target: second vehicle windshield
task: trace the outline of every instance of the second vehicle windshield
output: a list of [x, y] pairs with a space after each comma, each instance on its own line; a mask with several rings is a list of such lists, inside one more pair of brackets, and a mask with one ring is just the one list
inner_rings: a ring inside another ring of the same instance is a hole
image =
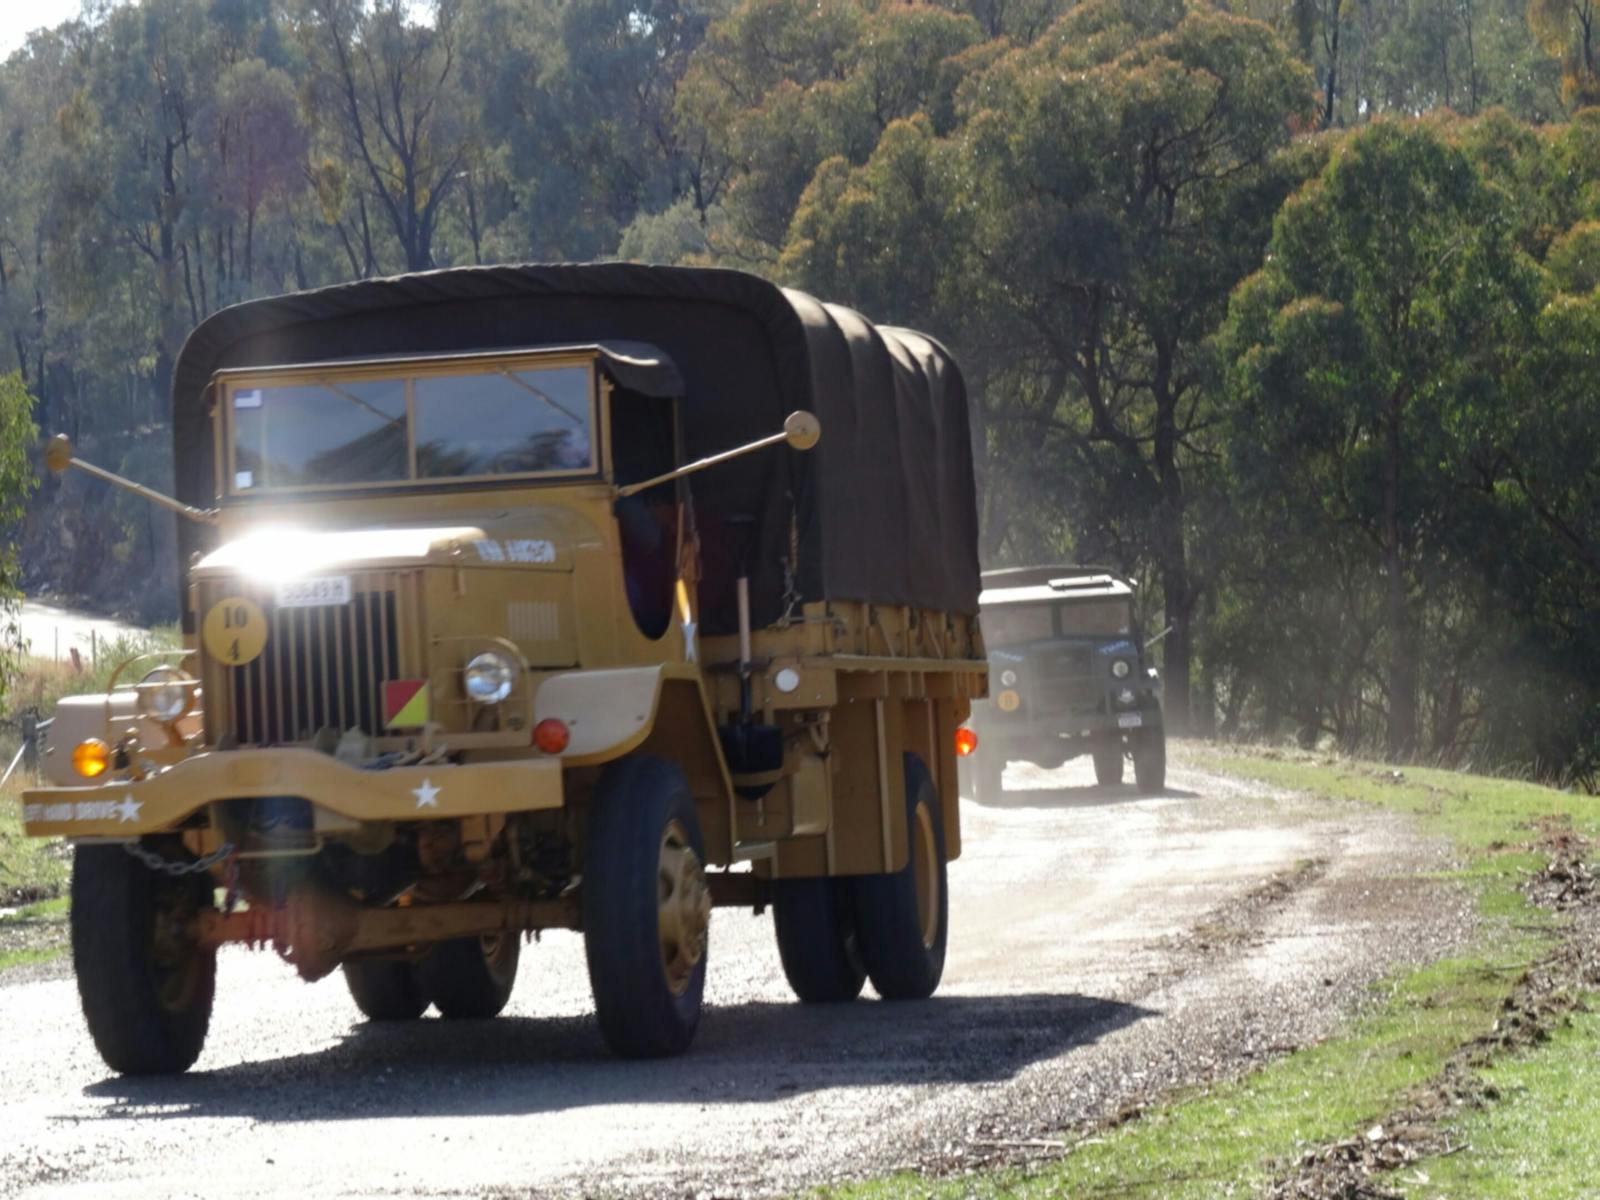
[[536, 366], [496, 363], [448, 369], [395, 366], [393, 373], [348, 375], [307, 371], [276, 379], [244, 380], [227, 386], [231, 490], [235, 495], [265, 491], [482, 477], [588, 473], [595, 470], [593, 426], [593, 372], [589, 365]]
[[985, 644], [993, 649], [1059, 637], [1091, 636], [1100, 637], [1124, 637], [1130, 635], [1132, 627], [1131, 606], [1125, 599], [1113, 599], [1000, 606], [986, 609], [982, 616]]

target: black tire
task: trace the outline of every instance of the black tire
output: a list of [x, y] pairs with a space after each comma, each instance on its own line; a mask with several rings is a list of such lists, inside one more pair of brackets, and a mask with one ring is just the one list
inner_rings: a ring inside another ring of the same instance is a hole
[[74, 852], [70, 919], [73, 960], [82, 1007], [92, 1039], [107, 1066], [124, 1075], [156, 1075], [183, 1072], [198, 1059], [208, 1031], [215, 991], [216, 955], [187, 939], [182, 932], [195, 914], [212, 906], [212, 879], [205, 873], [177, 878], [154, 872], [128, 854], [121, 845], [80, 845]]
[[996, 750], [985, 751], [981, 746], [972, 759], [973, 799], [980, 804], [995, 805], [1004, 803], [1003, 773], [1006, 759]]
[[444, 1017], [452, 1019], [488, 1019], [497, 1016], [508, 1002], [514, 987], [520, 954], [520, 937], [513, 932], [490, 936], [455, 939], [439, 944], [417, 967], [422, 992]]
[[823, 877], [775, 881], [772, 891], [774, 925], [784, 973], [795, 995], [805, 1003], [837, 1003], [855, 1000], [864, 985], [866, 972], [860, 956], [850, 905], [850, 888], [847, 880]]
[[1123, 783], [1124, 771], [1124, 754], [1122, 745], [1118, 742], [1107, 746], [1096, 746], [1092, 752], [1094, 771], [1097, 783], [1101, 786], [1115, 786]]
[[360, 1011], [370, 1020], [376, 1022], [397, 1022], [417, 1020], [428, 1007], [428, 998], [421, 985], [417, 965], [409, 961], [392, 959], [358, 959], [342, 963], [342, 970], [350, 993]]
[[[947, 865], [940, 799], [924, 764], [913, 754], [904, 755], [909, 859], [903, 870], [890, 874], [856, 876], [852, 880], [853, 907], [862, 958], [875, 989], [886, 1000], [923, 999], [935, 992], [944, 969], [948, 927]], [[929, 885], [937, 889], [934, 895], [927, 894]]]
[[1164, 792], [1166, 768], [1166, 751], [1164, 729], [1146, 730], [1136, 744], [1133, 752], [1136, 787], [1142, 795], [1156, 795]]
[[[692, 1041], [700, 1018], [704, 986], [710, 899], [703, 877], [704, 847], [694, 802], [682, 772], [670, 762], [646, 756], [630, 756], [607, 767], [596, 788], [589, 813], [582, 894], [582, 912], [587, 964], [599, 1026], [613, 1052], [629, 1058], [660, 1057], [683, 1052]], [[679, 917], [675, 941], [665, 918], [669, 911]]]

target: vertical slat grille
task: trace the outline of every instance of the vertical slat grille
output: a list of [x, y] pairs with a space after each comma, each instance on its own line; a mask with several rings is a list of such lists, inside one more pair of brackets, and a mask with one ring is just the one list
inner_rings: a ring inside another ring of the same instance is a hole
[[203, 590], [207, 606], [228, 595], [248, 595], [261, 606], [268, 624], [268, 644], [254, 662], [233, 669], [218, 663], [206, 663], [208, 735], [214, 740], [227, 731], [241, 746], [305, 742], [326, 727], [340, 733], [355, 728], [369, 736], [383, 736], [383, 682], [412, 676], [423, 668], [423, 653], [405, 641], [421, 634], [408, 617], [420, 608], [420, 575], [413, 572], [375, 572], [353, 576], [351, 602], [341, 605], [277, 608], [270, 592], [233, 582], [214, 584]]

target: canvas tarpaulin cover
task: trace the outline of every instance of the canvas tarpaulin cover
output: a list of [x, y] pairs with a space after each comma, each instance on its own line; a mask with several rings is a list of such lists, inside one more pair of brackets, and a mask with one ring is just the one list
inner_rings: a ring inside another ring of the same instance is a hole
[[[813, 410], [822, 422], [823, 440], [808, 454], [779, 448], [746, 456], [693, 477], [692, 490], [707, 561], [702, 593], [707, 632], [725, 632], [733, 620], [731, 579], [742, 569], [749, 571], [756, 624], [773, 622], [791, 599], [868, 601], [976, 613], [979, 583], [975, 500], [966, 395], [959, 369], [937, 341], [909, 330], [876, 326], [859, 314], [738, 271], [618, 264], [456, 268], [352, 283], [245, 303], [222, 310], [195, 328], [179, 355], [173, 380], [177, 495], [187, 503], [210, 507], [217, 499], [206, 389], [217, 370], [371, 357], [479, 352], [579, 344], [643, 343], [662, 351], [681, 378], [685, 450], [694, 459], [776, 432], [793, 409]], [[190, 525], [179, 530], [184, 557], [214, 534]], [[630, 387], [626, 365], [610, 364], [619, 386]], [[799, 562], [790, 565], [793, 538], [799, 539]]]

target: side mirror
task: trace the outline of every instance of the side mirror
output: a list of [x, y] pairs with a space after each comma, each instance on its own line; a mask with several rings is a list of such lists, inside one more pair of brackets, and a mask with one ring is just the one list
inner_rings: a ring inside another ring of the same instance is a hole
[[615, 494], [619, 499], [628, 497], [663, 483], [671, 481], [744, 455], [783, 443], [798, 451], [810, 451], [819, 441], [822, 433], [820, 422], [814, 414], [803, 410], [795, 410], [785, 420], [783, 430], [742, 446], [715, 454], [688, 464], [675, 470], [649, 479], [617, 488]]
[[44, 457], [47, 468], [53, 473], [60, 474], [71, 466], [74, 448], [70, 438], [65, 434], [55, 434], [47, 444]]
[[71, 440], [66, 434], [56, 434], [47, 442], [44, 455], [46, 465], [51, 472], [59, 474], [71, 467], [76, 467], [86, 473], [146, 499], [160, 506], [199, 523], [214, 524], [218, 515], [216, 510], [198, 509], [95, 465], [76, 458]]
[[809, 451], [819, 442], [821, 435], [821, 425], [817, 417], [808, 411], [798, 410], [789, 414], [784, 423], [784, 436], [789, 447], [798, 451]]

